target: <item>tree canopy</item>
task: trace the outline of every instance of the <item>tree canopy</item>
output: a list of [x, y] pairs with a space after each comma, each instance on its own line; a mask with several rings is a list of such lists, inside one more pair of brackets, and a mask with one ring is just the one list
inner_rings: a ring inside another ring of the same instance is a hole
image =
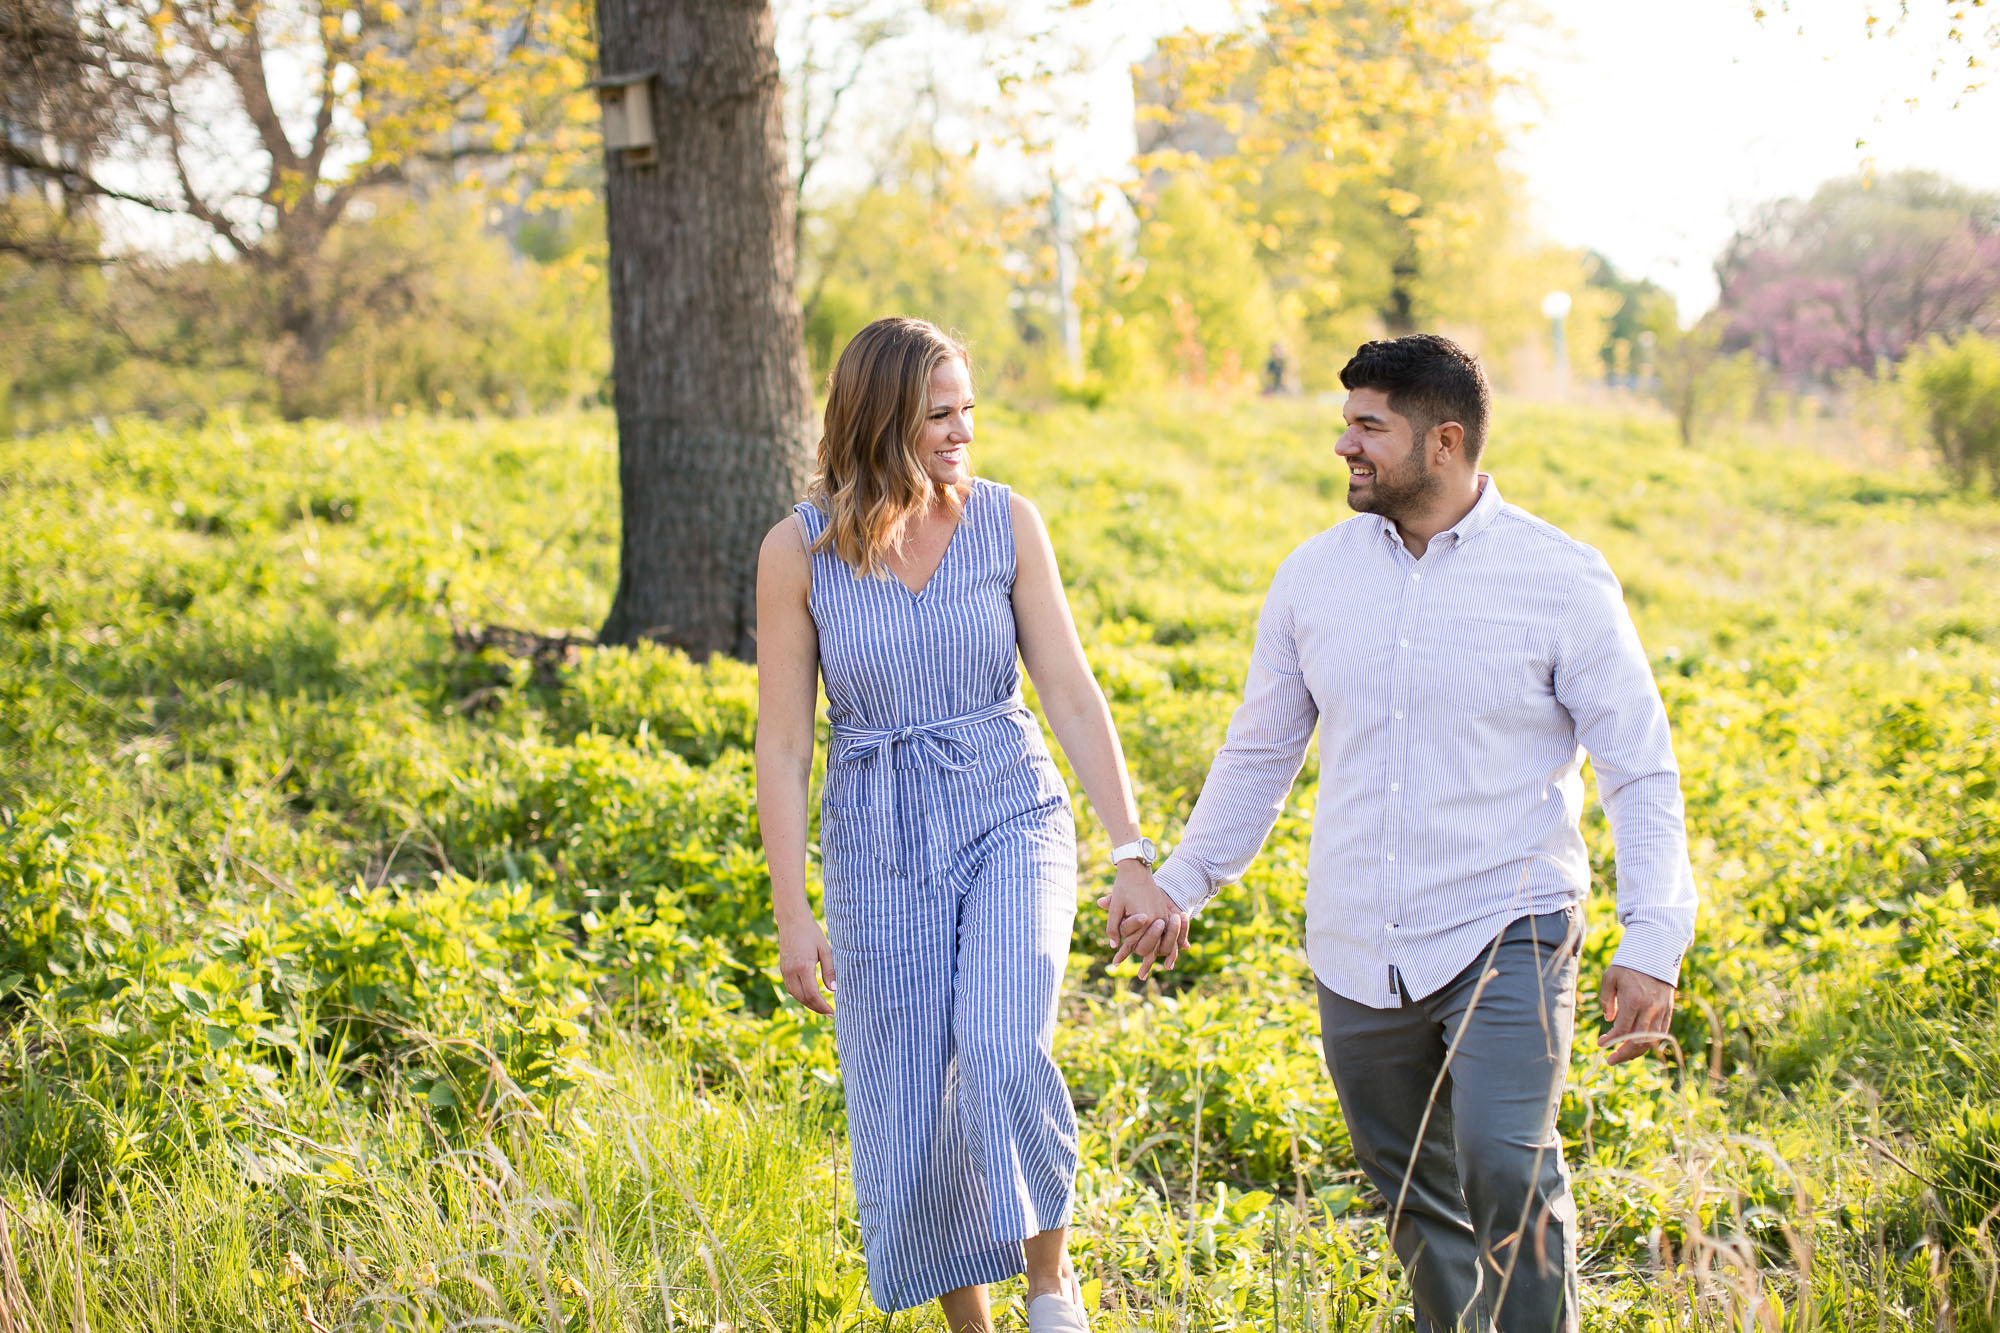
[[1165, 124], [1147, 166], [1172, 167], [1186, 128], [1199, 156], [1208, 157], [1254, 212], [1263, 247], [1276, 258], [1274, 277], [1309, 322], [1326, 322], [1363, 301], [1391, 332], [1405, 332], [1436, 314], [1435, 284], [1443, 272], [1504, 229], [1506, 181], [1497, 159], [1506, 137], [1494, 100], [1507, 82], [1490, 60], [1499, 36], [1484, 7], [1456, 0], [1421, 6], [1369, 1], [1276, 0], [1244, 26], [1207, 34], [1188, 32], [1162, 42], [1152, 77], [1156, 97], [1141, 114]]
[[[0, 164], [51, 184], [70, 200], [102, 201], [169, 220], [166, 241], [144, 247], [151, 256], [223, 253], [255, 279], [234, 293], [256, 326], [244, 344], [259, 370], [300, 387], [361, 308], [392, 298], [407, 276], [400, 265], [343, 265], [330, 237], [374, 187], [444, 188], [471, 182], [520, 203], [582, 202], [595, 193], [582, 171], [597, 140], [596, 113], [586, 89], [592, 44], [587, 12], [571, 0], [204, 0], [160, 6], [137, 0], [0, 0], [0, 87], [6, 88]], [[96, 226], [76, 212], [67, 228], [10, 209], [0, 225], [0, 246], [42, 257], [94, 258]], [[134, 351], [172, 361], [192, 356], [186, 329], [171, 321], [155, 335], [121, 320], [117, 329]], [[175, 291], [169, 302], [200, 308], [187, 291]]]

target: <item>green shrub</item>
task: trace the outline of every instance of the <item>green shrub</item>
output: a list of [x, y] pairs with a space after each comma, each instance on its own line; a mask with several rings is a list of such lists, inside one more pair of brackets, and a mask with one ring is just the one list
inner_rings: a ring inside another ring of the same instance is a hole
[[129, 905], [115, 898], [106, 902], [106, 867], [87, 827], [81, 831], [45, 800], [18, 811], [0, 806], [0, 997], [10, 994], [32, 978], [64, 975], [78, 965], [99, 932], [132, 933]]
[[1960, 488], [1972, 488], [1984, 472], [1990, 491], [2000, 496], [2000, 341], [1969, 332], [1953, 342], [1934, 335], [1906, 358], [1899, 373], [1910, 412], [1928, 436], [1942, 466]]
[[2000, 1220], [2000, 1103], [1963, 1101], [1934, 1131], [1930, 1158], [1936, 1168], [1939, 1197], [1956, 1244], [1983, 1252], [1989, 1257], [1995, 1254]]
[[565, 672], [556, 712], [565, 733], [599, 732], [626, 740], [648, 736], [694, 764], [710, 764], [729, 749], [750, 750], [755, 734], [756, 679], [754, 669], [720, 656], [700, 667], [681, 654], [649, 641], [629, 648], [606, 648], [587, 653]]

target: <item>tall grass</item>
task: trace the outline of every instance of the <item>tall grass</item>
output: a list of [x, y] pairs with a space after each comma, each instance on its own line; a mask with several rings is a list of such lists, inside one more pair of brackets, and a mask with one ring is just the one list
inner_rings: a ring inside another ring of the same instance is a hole
[[[693, 1084], [684, 1052], [618, 1037], [602, 1046], [587, 1089], [547, 1113], [519, 1098], [474, 1140], [442, 1133], [421, 1100], [391, 1097], [349, 1122], [352, 1136], [326, 1142], [266, 1121], [262, 1138], [119, 1173], [93, 1207], [64, 1205], [17, 1180], [6, 1197], [16, 1304], [23, 1328], [311, 1328], [315, 1325], [423, 1329], [475, 1326], [653, 1328], [772, 1325], [774, 1309], [855, 1308], [859, 1272], [841, 1264], [840, 1193], [829, 1146], [838, 1127], [816, 1108]], [[339, 1098], [330, 1068], [296, 1073], [320, 1076], [323, 1096]]]

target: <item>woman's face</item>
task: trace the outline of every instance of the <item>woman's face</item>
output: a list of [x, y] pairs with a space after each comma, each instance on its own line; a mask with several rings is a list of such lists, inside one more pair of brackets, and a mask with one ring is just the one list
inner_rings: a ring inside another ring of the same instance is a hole
[[930, 479], [941, 488], [959, 484], [971, 477], [969, 451], [973, 438], [973, 392], [967, 366], [961, 358], [951, 356], [930, 373], [928, 409], [919, 444], [922, 464]]

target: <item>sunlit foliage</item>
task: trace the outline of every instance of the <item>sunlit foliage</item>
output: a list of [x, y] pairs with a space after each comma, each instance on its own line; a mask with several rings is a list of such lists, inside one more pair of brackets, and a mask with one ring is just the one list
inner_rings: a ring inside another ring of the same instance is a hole
[[[596, 621], [615, 575], [610, 422], [585, 415], [519, 422], [165, 428], [132, 420], [0, 446], [0, 1211], [24, 1302], [95, 1327], [432, 1328], [484, 1317], [527, 1327], [859, 1329], [864, 1308], [828, 1027], [780, 1004], [750, 790], [753, 672], [650, 648], [509, 654], [469, 633], [478, 622], [560, 631]], [[1579, 1182], [1589, 1328], [1810, 1328], [1991, 1327], [2000, 1018], [2000, 619], [1993, 508], [1922, 474], [1867, 472], [1727, 435], [1683, 451], [1664, 421], [1503, 405], [1487, 459], [1507, 495], [1602, 547], [1621, 574], [1675, 724], [1704, 909], [1668, 1061], [1608, 1069], [1583, 1024], [1562, 1123]], [[1186, 967], [1143, 991], [1109, 973], [1090, 910], [1080, 914], [1058, 1050], [1083, 1114], [1077, 1262], [1109, 1329], [1355, 1328], [1408, 1307], [1318, 1059], [1298, 919], [1313, 792], [1311, 767], [1251, 875], [1204, 914]], [[1088, 650], [1126, 739], [1145, 823], [1172, 841], [1233, 705], [1263, 584], [1285, 550], [1346, 512], [1327, 408], [1298, 402], [1219, 411], [1193, 398], [1026, 415], [985, 394], [980, 464], [1047, 512]], [[1615, 946], [1608, 834], [1594, 809], [1586, 822], [1596, 873], [1584, 993]], [[1086, 816], [1084, 863], [1107, 850]]]

